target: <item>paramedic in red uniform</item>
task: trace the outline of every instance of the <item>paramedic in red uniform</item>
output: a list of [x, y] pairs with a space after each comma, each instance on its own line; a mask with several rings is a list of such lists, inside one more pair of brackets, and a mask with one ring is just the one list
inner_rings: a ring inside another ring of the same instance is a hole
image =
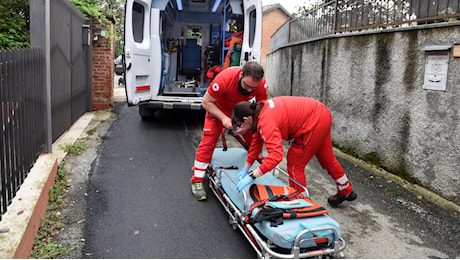
[[[207, 111], [205, 118], [202, 137], [201, 141], [197, 149], [193, 169], [193, 174], [191, 180], [192, 195], [198, 200], [203, 200], [207, 199], [203, 184], [205, 177], [205, 172], [212, 157], [215, 147], [223, 129], [233, 129], [231, 118], [232, 110], [235, 105], [242, 101], [248, 101], [254, 98], [259, 102], [267, 99], [268, 91], [268, 85], [263, 77], [264, 73], [262, 66], [258, 62], [250, 61], [245, 63], [243, 67], [231, 67], [220, 72], [211, 83], [203, 98], [202, 102], [203, 108]], [[249, 132], [242, 137], [250, 145], [252, 133]]]
[[[331, 135], [332, 118], [329, 109], [322, 103], [312, 98], [305, 97], [283, 96], [257, 103], [241, 102], [234, 107], [232, 119], [235, 134], [244, 134], [248, 131], [254, 133], [252, 141], [244, 168], [239, 174], [237, 188], [240, 191], [258, 177], [273, 169], [282, 161], [284, 153], [283, 146], [283, 140], [292, 142], [287, 154], [287, 167], [289, 176], [297, 182], [306, 187], [305, 168], [311, 159], [315, 155], [321, 165], [335, 181], [338, 193], [328, 198], [328, 203], [333, 206], [340, 205], [344, 200], [353, 201], [358, 196], [353, 192], [352, 187], [342, 167], [333, 153]], [[259, 167], [248, 173], [249, 169], [262, 151], [264, 143], [268, 154]], [[291, 180], [289, 184], [301, 193], [303, 189]]]

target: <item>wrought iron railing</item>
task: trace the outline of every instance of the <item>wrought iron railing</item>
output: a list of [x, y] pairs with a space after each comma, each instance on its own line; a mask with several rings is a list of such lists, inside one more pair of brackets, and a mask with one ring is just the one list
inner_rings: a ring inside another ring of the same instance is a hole
[[346, 32], [369, 30], [375, 30], [402, 27], [416, 26], [422, 24], [427, 24], [449, 22], [460, 20], [460, 0], [333, 0], [320, 5], [299, 17], [291, 20], [284, 25], [272, 36], [271, 43], [271, 50], [274, 50], [286, 44], [306, 40], [317, 38], [328, 35]]

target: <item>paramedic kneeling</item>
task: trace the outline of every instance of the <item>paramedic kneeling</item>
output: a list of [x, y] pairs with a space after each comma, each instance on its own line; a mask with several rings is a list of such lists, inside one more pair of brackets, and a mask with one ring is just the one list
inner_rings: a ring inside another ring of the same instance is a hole
[[[292, 144], [287, 153], [287, 166], [289, 177], [306, 187], [305, 168], [310, 160], [315, 155], [321, 165], [335, 181], [338, 193], [328, 198], [328, 203], [334, 207], [345, 201], [354, 201], [358, 196], [353, 192], [352, 187], [342, 167], [333, 153], [330, 129], [331, 129], [332, 119], [329, 109], [322, 103], [312, 98], [305, 97], [283, 96], [263, 101], [258, 103], [240, 102], [233, 108], [232, 122], [235, 134], [245, 134], [248, 130], [253, 133], [253, 138], [244, 168], [239, 174], [237, 188], [240, 191], [258, 177], [275, 168], [282, 160], [284, 152], [282, 140], [292, 140]], [[268, 154], [259, 167], [248, 173], [249, 169], [262, 151], [264, 143]], [[302, 188], [290, 179], [290, 186], [302, 192]]]
[[[202, 102], [203, 108], [207, 111], [205, 118], [202, 137], [201, 141], [197, 149], [193, 169], [193, 174], [191, 180], [191, 188], [193, 196], [198, 200], [205, 200], [207, 197], [203, 183], [208, 165], [211, 160], [215, 147], [223, 129], [233, 129], [231, 117], [233, 107], [239, 102], [244, 101], [248, 101], [254, 98], [259, 102], [267, 99], [268, 91], [268, 85], [263, 77], [264, 73], [262, 66], [258, 62], [250, 61], [245, 63], [243, 67], [231, 67], [220, 72], [211, 83], [203, 98]], [[251, 142], [252, 132], [242, 136], [249, 145]]]

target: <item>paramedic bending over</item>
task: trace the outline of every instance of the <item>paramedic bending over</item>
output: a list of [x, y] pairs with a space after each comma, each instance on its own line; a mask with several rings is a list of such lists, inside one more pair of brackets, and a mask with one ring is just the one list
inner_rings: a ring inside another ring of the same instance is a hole
[[[193, 168], [193, 174], [191, 180], [191, 187], [193, 196], [198, 200], [205, 200], [207, 198], [203, 183], [205, 176], [206, 169], [211, 159], [218, 140], [222, 132], [223, 128], [233, 129], [231, 117], [233, 107], [240, 101], [248, 101], [255, 97], [258, 102], [267, 99], [268, 91], [268, 86], [263, 78], [264, 72], [262, 66], [255, 61], [246, 62], [243, 67], [231, 67], [219, 73], [211, 83], [203, 98], [202, 102], [203, 108], [207, 111], [205, 118], [202, 137], [201, 141], [197, 149]], [[242, 137], [250, 145], [252, 135], [250, 132]]]
[[[335, 181], [338, 193], [328, 198], [328, 203], [334, 207], [346, 200], [351, 202], [358, 197], [353, 191], [350, 183], [342, 167], [333, 153], [331, 136], [330, 132], [332, 121], [329, 109], [322, 103], [312, 98], [305, 97], [283, 96], [257, 103], [241, 102], [233, 108], [232, 122], [235, 134], [244, 134], [248, 131], [254, 133], [252, 142], [244, 168], [239, 174], [237, 188], [240, 191], [258, 177], [275, 168], [282, 160], [284, 153], [282, 140], [293, 141], [287, 153], [287, 166], [289, 176], [302, 185], [306, 186], [305, 168], [311, 158], [315, 155], [321, 165]], [[248, 173], [249, 169], [262, 151], [264, 143], [268, 153], [259, 167]], [[302, 188], [290, 181], [291, 186], [302, 192]]]

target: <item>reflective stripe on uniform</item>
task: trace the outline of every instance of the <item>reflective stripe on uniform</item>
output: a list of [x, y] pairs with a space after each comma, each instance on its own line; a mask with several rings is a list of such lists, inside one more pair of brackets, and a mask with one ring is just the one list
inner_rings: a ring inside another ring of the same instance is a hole
[[340, 178], [335, 180], [337, 184], [339, 184], [343, 185], [347, 183], [349, 181], [346, 175], [345, 175], [341, 177]]
[[340, 191], [345, 189], [349, 187], [350, 185], [348, 181], [346, 185], [337, 185], [338, 190]]
[[194, 165], [194, 170], [197, 170], [206, 171], [207, 167], [208, 167], [209, 163], [200, 162], [195, 160]]

